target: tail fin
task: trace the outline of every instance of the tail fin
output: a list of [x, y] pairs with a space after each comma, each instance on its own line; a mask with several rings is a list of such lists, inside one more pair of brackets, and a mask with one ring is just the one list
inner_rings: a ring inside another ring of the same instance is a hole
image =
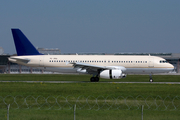
[[29, 55], [43, 55], [37, 51], [37, 50], [27, 38], [21, 31], [22, 30], [16, 29], [11, 29], [12, 31], [13, 36], [16, 49], [17, 53], [18, 56]]

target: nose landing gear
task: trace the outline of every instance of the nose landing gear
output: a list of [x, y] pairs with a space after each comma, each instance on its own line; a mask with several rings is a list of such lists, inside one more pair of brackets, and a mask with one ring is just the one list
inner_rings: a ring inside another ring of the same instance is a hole
[[149, 77], [149, 82], [153, 82], [153, 79], [151, 74], [149, 75], [150, 79]]

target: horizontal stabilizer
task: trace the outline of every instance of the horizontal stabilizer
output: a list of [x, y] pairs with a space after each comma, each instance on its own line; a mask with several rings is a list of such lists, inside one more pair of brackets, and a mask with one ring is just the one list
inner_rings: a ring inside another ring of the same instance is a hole
[[17, 62], [26, 63], [27, 64], [30, 60], [31, 59], [23, 58], [14, 58], [10, 57], [9, 59], [8, 57], [9, 61], [13, 62]]

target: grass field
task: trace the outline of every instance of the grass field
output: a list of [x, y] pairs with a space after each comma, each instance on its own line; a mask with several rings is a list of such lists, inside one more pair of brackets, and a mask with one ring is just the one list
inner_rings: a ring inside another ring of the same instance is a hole
[[[88, 81], [89, 83], [91, 75], [70, 75], [52, 74], [20, 74], [1, 74], [0, 77], [0, 81]], [[117, 82], [115, 81], [130, 82], [148, 82], [149, 80], [149, 75], [127, 75], [127, 77], [123, 79], [116, 80], [106, 79], [100, 79], [100, 81], [108, 81], [113, 82], [111, 81]], [[153, 75], [153, 78], [155, 82], [180, 82], [180, 75]]]
[[[163, 98], [169, 95], [171, 99], [176, 96], [180, 96], [179, 93], [180, 89], [180, 85], [172, 84], [121, 84], [109, 83], [111, 84], [103, 83], [61, 83], [57, 84], [47, 83], [4, 83], [0, 82], [0, 95], [2, 99], [8, 95], [13, 96], [20, 95], [26, 97], [30, 95], [35, 97], [42, 96], [46, 98], [49, 96], [53, 96], [56, 97], [60, 95], [66, 97], [70, 95], [76, 98], [80, 96], [86, 96], [84, 97], [93, 96], [96, 98], [99, 96], [105, 97], [110, 96], [117, 98], [119, 96], [123, 96], [125, 97], [130, 96], [137, 97], [139, 94], [145, 98], [149, 96], [156, 97], [159, 95]], [[19, 109], [13, 109], [13, 104], [10, 110], [10, 119], [17, 120], [52, 120], [50, 119], [56, 120], [60, 119], [67, 120], [73, 120], [73, 110], [53, 110], [55, 109], [48, 110], [44, 109], [38, 110], [34, 108], [28, 109], [21, 108]], [[129, 109], [131, 110], [111, 109], [109, 110], [105, 109], [101, 109], [96, 112], [96, 109], [92, 110], [82, 109], [77, 109], [76, 114], [78, 120], [110, 120], [108, 119], [114, 120], [118, 119], [129, 120], [137, 120], [141, 119], [141, 110]], [[8, 74], [2, 74], [0, 77], [0, 81], [88, 81], [91, 76], [87, 75], [60, 75], [56, 74], [46, 75], [36, 75], [32, 74], [30, 75], [16, 74], [12, 75]], [[164, 111], [160, 110], [153, 110], [144, 110], [144, 119], [149, 120], [179, 120], [180, 117], [179, 110], [173, 110], [169, 109]], [[127, 78], [118, 80], [112, 80], [100, 79], [100, 81], [134, 81], [132, 82], [138, 81], [142, 81], [147, 82], [149, 77], [148, 75], [128, 75]], [[154, 75], [153, 77], [155, 81], [160, 82], [180, 82], [180, 76], [166, 75]], [[0, 120], [6, 119], [6, 109], [0, 107]], [[177, 98], [176, 103], [179, 108], [180, 106], [180, 102]], [[166, 99], [166, 101], [167, 103], [173, 100], [170, 99]], [[4, 101], [0, 98], [0, 105]], [[103, 99], [102, 97], [98, 97], [101, 101], [98, 102], [101, 102]], [[131, 100], [131, 98], [128, 99]]]
[[[70, 75], [52, 74], [0, 74], [0, 81], [88, 81], [89, 83], [91, 75]], [[127, 75], [127, 77], [122, 79], [115, 80], [111, 79], [102, 79], [101, 77], [100, 81], [107, 81], [114, 82], [118, 81], [127, 82], [149, 82], [149, 75]], [[154, 82], [180, 82], [180, 75], [153, 75]]]

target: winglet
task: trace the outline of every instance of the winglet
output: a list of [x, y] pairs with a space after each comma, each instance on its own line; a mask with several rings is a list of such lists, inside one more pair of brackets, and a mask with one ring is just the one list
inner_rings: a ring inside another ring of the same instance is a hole
[[13, 36], [16, 49], [17, 53], [18, 56], [29, 55], [43, 55], [37, 51], [37, 50], [28, 39], [22, 32], [21, 30], [17, 29], [11, 29], [12, 31]]

